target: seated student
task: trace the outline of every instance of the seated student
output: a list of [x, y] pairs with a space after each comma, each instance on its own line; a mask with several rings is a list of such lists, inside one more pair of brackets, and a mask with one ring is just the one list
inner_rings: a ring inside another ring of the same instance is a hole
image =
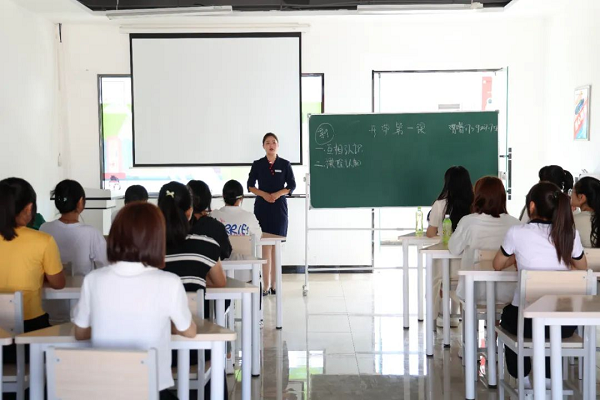
[[40, 230], [49, 234], [54, 238], [58, 245], [63, 263], [70, 263], [72, 270], [65, 272], [81, 276], [87, 274], [93, 270], [95, 266], [99, 267], [107, 265], [106, 241], [103, 235], [93, 227], [80, 222], [80, 216], [84, 209], [86, 200], [84, 189], [78, 182], [71, 180], [63, 180], [58, 184], [53, 192], [55, 205], [61, 215], [59, 219], [51, 222], [47, 222], [41, 226]]
[[[149, 197], [147, 190], [143, 186], [139, 185], [132, 185], [126, 189], [124, 200], [124, 204], [126, 205], [132, 202], [147, 202]], [[113, 212], [111, 217], [111, 221], [114, 221], [119, 210]]]
[[75, 325], [75, 337], [79, 340], [91, 339], [94, 347], [141, 349], [156, 348], [158, 355], [158, 383], [161, 399], [177, 398], [166, 390], [174, 384], [171, 369], [171, 353], [170, 349], [171, 333], [191, 338], [196, 336], [197, 330], [188, 306], [188, 300], [180, 278], [173, 274], [163, 271], [165, 256], [165, 221], [157, 207], [147, 203], [133, 203], [124, 207], [118, 214], [111, 228], [108, 240], [108, 259], [111, 265], [93, 271], [84, 278], [79, 302], [73, 311], [72, 321]]
[[[569, 197], [556, 185], [550, 182], [541, 182], [532, 187], [527, 196], [527, 210], [530, 223], [511, 227], [508, 231], [502, 245], [495, 258], [493, 264], [495, 270], [502, 270], [517, 263], [518, 270], [531, 270], [564, 271], [573, 268], [586, 270], [587, 264], [579, 234], [575, 228]], [[511, 304], [507, 305], [502, 312], [500, 325], [510, 333], [517, 334], [519, 298], [518, 290], [516, 290]], [[506, 347], [506, 363], [509, 372], [513, 377], [517, 377], [517, 355]], [[531, 360], [526, 356], [523, 375], [527, 377], [525, 383], [526, 387], [530, 387], [528, 376], [531, 370]], [[531, 338], [532, 332], [532, 324], [530, 319], [525, 319], [524, 338]], [[570, 337], [575, 332], [576, 327], [562, 326], [562, 338]], [[546, 377], [550, 377], [549, 357], [546, 361]]]
[[204, 235], [212, 238], [216, 240], [220, 247], [220, 259], [228, 259], [231, 255], [232, 249], [227, 232], [223, 224], [208, 215], [212, 212], [211, 207], [212, 195], [207, 184], [199, 180], [191, 180], [186, 186], [191, 190], [193, 198], [193, 216], [190, 222], [191, 229], [191, 233], [199, 235]]
[[[506, 209], [506, 192], [502, 181], [496, 177], [486, 176], [478, 180], [474, 187], [474, 199], [472, 207], [472, 214], [463, 217], [458, 224], [456, 231], [451, 236], [448, 247], [451, 253], [458, 255], [463, 254], [461, 262], [461, 270], [472, 270], [474, 263], [474, 250], [498, 250], [509, 228], [521, 224], [519, 220], [509, 215]], [[515, 285], [510, 283], [497, 284], [496, 297], [498, 302], [507, 303], [511, 301], [514, 294]], [[477, 285], [477, 291], [474, 297], [479, 301], [485, 301], [485, 285]], [[459, 298], [464, 299], [464, 280], [460, 278], [456, 293]]]
[[[47, 280], [49, 286], [56, 289], [62, 289], [65, 285], [65, 277], [57, 245], [52, 236], [26, 227], [36, 213], [36, 193], [28, 182], [19, 178], [9, 178], [0, 181], [0, 291], [7, 292], [22, 291], [23, 298], [24, 331], [29, 332], [50, 326], [49, 317], [42, 308], [41, 294], [43, 282]], [[16, 359], [16, 351], [14, 347], [10, 351], [5, 352], [4, 363], [14, 363]]]
[[36, 230], [40, 230], [40, 227], [46, 222], [42, 214], [38, 213], [37, 212], [35, 216], [27, 226], [29, 228]]
[[[469, 173], [463, 166], [453, 166], [446, 171], [444, 178], [444, 186], [439, 196], [432, 206], [432, 209], [429, 215], [429, 225], [425, 235], [431, 238], [442, 234], [442, 225], [446, 214], [450, 215], [453, 230], [455, 230], [460, 220], [466, 215], [470, 214], [473, 200], [473, 189]], [[442, 281], [442, 268], [434, 268], [433, 285], [433, 294], [440, 292]], [[458, 260], [451, 260], [451, 278], [458, 279], [457, 271], [460, 261]], [[452, 302], [451, 314], [458, 314], [459, 308], [459, 302], [455, 298]], [[439, 307], [441, 299], [437, 299], [433, 305], [433, 309], [434, 315], [438, 315]], [[451, 326], [455, 327], [458, 326], [458, 318], [451, 318]], [[437, 317], [437, 326], [443, 326], [443, 320], [441, 316]]]
[[571, 206], [580, 208], [581, 212], [574, 215], [575, 226], [580, 235], [582, 243], [585, 248], [600, 248], [600, 222], [596, 213], [596, 209], [600, 211], [600, 180], [590, 177], [584, 177], [577, 182], [574, 187], [571, 196]]
[[[553, 183], [559, 187], [562, 192], [569, 195], [573, 187], [573, 177], [570, 172], [557, 165], [548, 165], [550, 166], [545, 166], [540, 169], [538, 174], [539, 178], [539, 182], [547, 181]], [[525, 205], [522, 211], [519, 219], [524, 223], [530, 222], [527, 211], [527, 205]]]

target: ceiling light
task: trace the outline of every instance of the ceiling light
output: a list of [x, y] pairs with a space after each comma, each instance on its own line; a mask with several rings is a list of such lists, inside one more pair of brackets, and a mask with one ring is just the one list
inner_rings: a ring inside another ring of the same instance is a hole
[[106, 11], [106, 16], [110, 19], [140, 18], [182, 16], [202, 16], [225, 15], [233, 13], [232, 6], [210, 6], [208, 7], [192, 7], [170, 8], [141, 9], [129, 10], [122, 10]]
[[409, 14], [432, 13], [436, 13], [452, 11], [462, 11], [479, 10], [483, 9], [483, 4], [479, 2], [474, 2], [469, 4], [434, 4], [412, 5], [357, 5], [357, 12], [360, 14]]

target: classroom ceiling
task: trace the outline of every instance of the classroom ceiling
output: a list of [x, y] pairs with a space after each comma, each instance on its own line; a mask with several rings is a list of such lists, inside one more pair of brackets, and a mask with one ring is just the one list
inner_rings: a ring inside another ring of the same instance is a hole
[[[355, 9], [357, 5], [436, 5], [459, 4], [470, 4], [472, 0], [77, 0], [92, 11], [97, 11], [137, 9], [212, 6], [232, 6], [235, 11], [258, 11], [279, 10], [283, 11], [318, 10]], [[481, 3], [487, 8], [495, 8], [504, 7], [514, 0], [475, 0]]]

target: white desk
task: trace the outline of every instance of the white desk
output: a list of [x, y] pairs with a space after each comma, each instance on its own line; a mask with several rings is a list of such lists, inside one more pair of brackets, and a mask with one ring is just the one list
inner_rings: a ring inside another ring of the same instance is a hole
[[443, 297], [442, 301], [443, 319], [443, 341], [444, 347], [450, 347], [450, 300], [449, 296], [450, 286], [450, 259], [461, 259], [462, 255], [454, 255], [450, 253], [446, 244], [440, 243], [422, 249], [419, 251], [427, 256], [426, 267], [426, 356], [433, 356], [433, 332], [435, 325], [435, 320], [437, 316], [433, 316], [433, 304], [434, 298], [437, 294], [432, 293], [433, 289], [433, 260], [438, 259], [442, 260], [443, 275], [442, 279]]
[[[0, 346], [7, 346], [12, 344], [13, 342], [13, 336], [8, 332], [1, 328], [0, 329]], [[0, 349], [0, 399], [2, 398], [3, 388], [3, 352], [1, 348]]]
[[[551, 371], [552, 377], [562, 377], [561, 342], [561, 326], [567, 325], [574, 326], [586, 326], [585, 333], [585, 343], [587, 354], [584, 370], [584, 399], [596, 399], [596, 345], [595, 326], [600, 325], [600, 296], [572, 295], [549, 295], [541, 298], [529, 306], [524, 311], [524, 317], [532, 319], [533, 360], [534, 394], [534, 399], [544, 399], [546, 394], [545, 381], [545, 326], [550, 325], [550, 337]], [[552, 379], [552, 400], [563, 399], [563, 384], [562, 379]]]
[[[260, 375], [260, 347], [261, 349], [260, 322], [261, 318], [260, 313], [260, 300], [261, 294], [259, 289], [257, 292], [252, 294], [252, 350], [253, 354], [252, 359], [252, 375], [256, 377]], [[267, 260], [254, 257], [246, 257], [242, 259], [230, 259], [222, 260], [222, 266], [228, 276], [231, 276], [235, 270], [246, 270], [250, 269], [252, 272], [252, 284], [260, 289], [260, 280], [261, 266], [267, 263]]]
[[422, 256], [419, 252], [423, 246], [439, 243], [440, 239], [439, 237], [429, 238], [424, 234], [417, 237], [415, 232], [398, 236], [398, 240], [402, 243], [403, 255], [403, 323], [404, 329], [409, 329], [409, 299], [410, 295], [409, 284], [409, 246], [414, 244], [417, 248], [418, 256], [417, 271], [418, 283], [417, 287], [418, 307], [418, 320], [423, 321], [423, 302], [424, 298], [423, 293], [423, 269]]
[[[258, 326], [260, 321], [252, 318], [251, 306], [252, 300], [250, 295], [259, 293], [259, 287], [234, 279], [228, 277], [226, 286], [221, 288], [207, 288], [205, 296], [206, 300], [216, 300], [216, 323], [221, 326], [225, 326], [225, 300], [242, 300], [242, 306], [242, 400], [250, 400], [251, 396], [251, 371], [255, 359], [260, 357], [259, 353], [252, 345], [252, 329], [253, 325]], [[235, 351], [232, 351], [232, 357], [235, 357]]]
[[66, 283], [64, 289], [54, 289], [44, 284], [43, 290], [42, 297], [48, 300], [75, 300], [79, 299], [84, 276], [66, 276]]
[[518, 282], [518, 272], [512, 271], [472, 270], [474, 271], [459, 271], [458, 275], [464, 277], [465, 297], [464, 325], [465, 339], [464, 359], [465, 363], [465, 383], [466, 399], [475, 399], [475, 384], [477, 380], [476, 365], [478, 349], [476, 331], [477, 329], [475, 291], [475, 282], [486, 283], [486, 289], [487, 341], [486, 340], [487, 356], [487, 374], [489, 387], [494, 387], [497, 385], [496, 356], [495, 325], [496, 308], [495, 285], [496, 282]]
[[[281, 244], [287, 239], [284, 237], [267, 233], [263, 233], [258, 246], [271, 245], [275, 246], [275, 259], [273, 261], [272, 265], [276, 270], [276, 329], [282, 329], [282, 311], [283, 299], [282, 292], [283, 288], [282, 281], [282, 261]], [[259, 256], [263, 253], [261, 248], [261, 252]]]
[[[185, 338], [179, 335], [171, 335], [171, 348], [178, 351], [178, 379], [177, 383], [178, 399], [183, 400], [189, 400], [189, 350], [211, 349], [212, 353], [211, 362], [211, 399], [223, 400], [224, 374], [225, 342], [235, 340], [236, 333], [194, 316], [194, 320], [198, 328], [198, 332], [195, 338]], [[30, 344], [30, 399], [35, 400], [44, 400], [44, 352], [50, 347], [91, 347], [91, 341], [77, 341], [74, 336], [74, 326], [71, 322], [19, 335], [15, 339], [16, 344]]]

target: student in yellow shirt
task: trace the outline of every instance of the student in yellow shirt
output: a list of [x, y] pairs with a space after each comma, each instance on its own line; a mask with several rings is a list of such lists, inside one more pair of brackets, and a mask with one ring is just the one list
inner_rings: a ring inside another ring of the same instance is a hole
[[0, 181], [0, 291], [7, 292], [22, 291], [23, 297], [24, 331], [28, 332], [50, 326], [48, 314], [42, 309], [41, 294], [42, 288], [45, 278], [51, 288], [62, 289], [65, 285], [65, 277], [57, 245], [53, 238], [48, 234], [31, 229], [26, 227], [36, 214], [36, 193], [28, 182], [19, 178], [9, 178]]

